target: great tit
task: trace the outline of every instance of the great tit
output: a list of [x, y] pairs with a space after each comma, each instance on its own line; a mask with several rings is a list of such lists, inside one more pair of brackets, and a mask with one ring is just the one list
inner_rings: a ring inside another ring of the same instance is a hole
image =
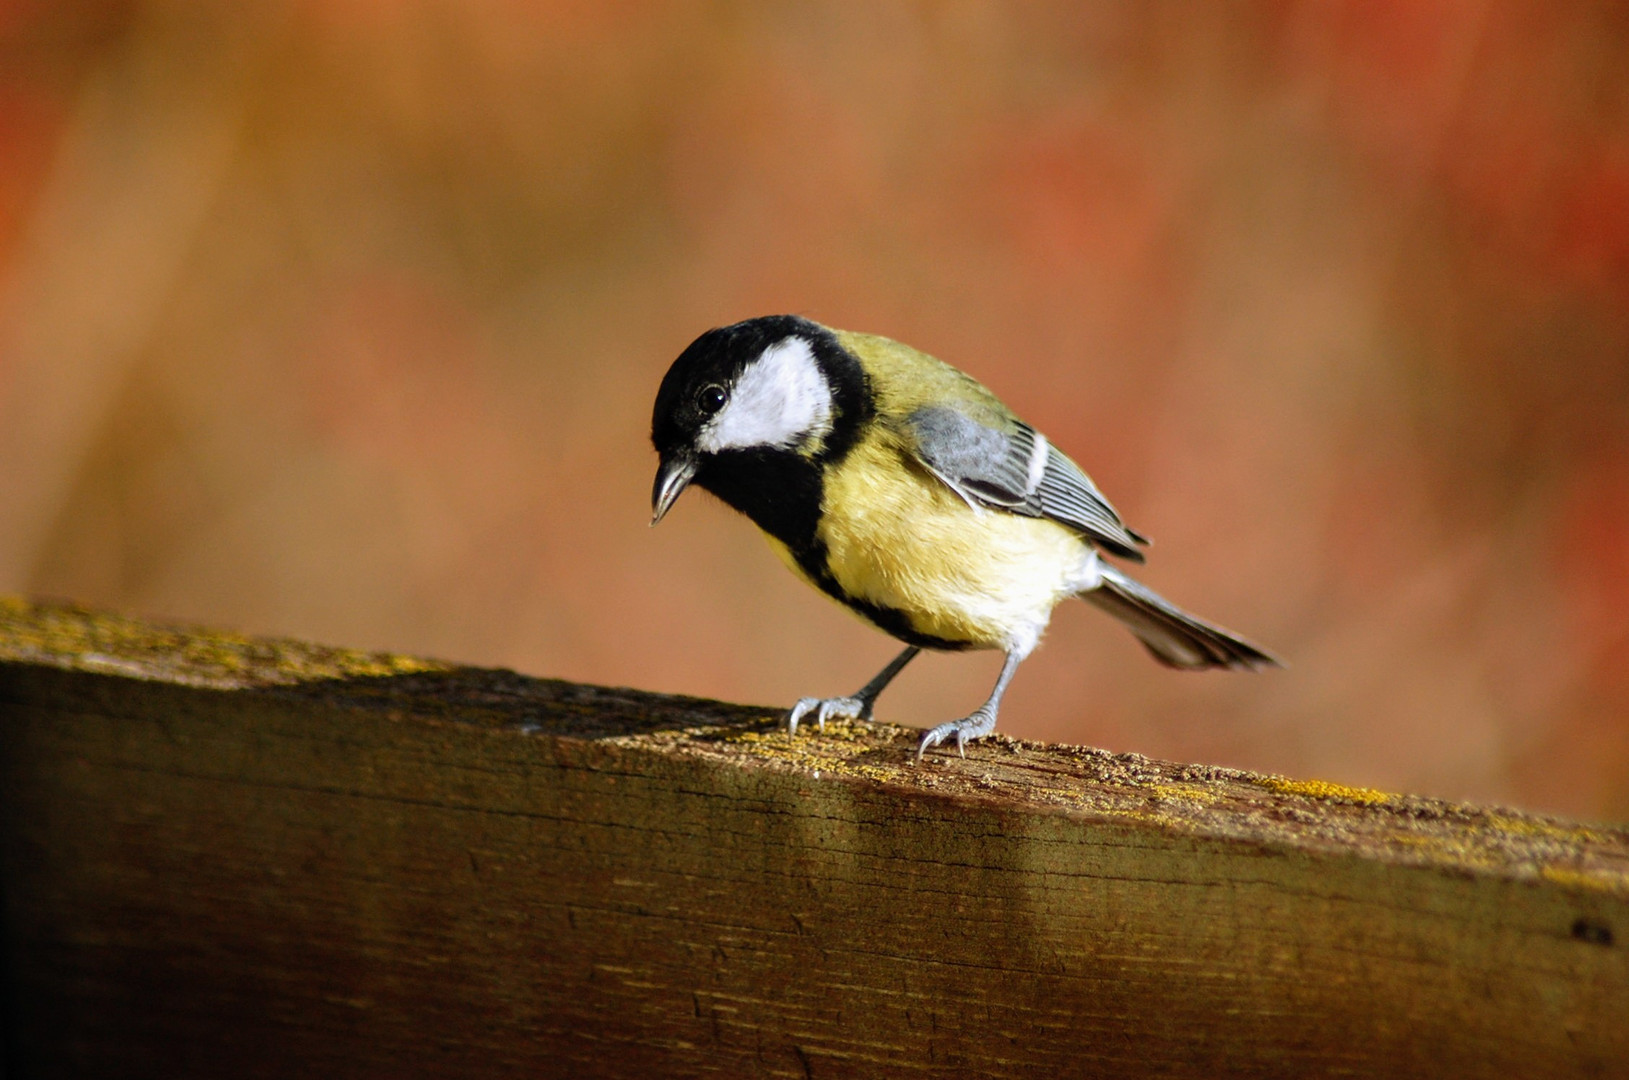
[[990, 697], [974, 713], [924, 732], [916, 756], [954, 736], [958, 750], [995, 730], [1000, 700], [1018, 665], [1037, 645], [1055, 604], [1080, 595], [1125, 624], [1158, 661], [1178, 669], [1255, 669], [1279, 664], [1272, 654], [1228, 631], [1184, 612], [1101, 559], [1100, 552], [1142, 564], [1148, 539], [1127, 527], [1087, 474], [973, 378], [923, 353], [888, 338], [836, 330], [794, 315], [772, 315], [709, 330], [684, 349], [662, 380], [654, 405], [651, 439], [660, 458], [653, 491], [653, 526], [692, 483], [709, 491], [756, 523], [791, 570], [907, 646], [872, 680], [849, 697], [800, 699], [784, 718], [793, 734], [804, 717], [870, 719], [878, 695], [920, 650], [1001, 649], [1006, 659]]

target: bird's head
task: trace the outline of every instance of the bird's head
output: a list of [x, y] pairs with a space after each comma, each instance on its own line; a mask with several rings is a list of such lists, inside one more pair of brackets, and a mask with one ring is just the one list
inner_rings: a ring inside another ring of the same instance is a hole
[[651, 438], [660, 460], [652, 496], [653, 524], [658, 523], [693, 480], [707, 486], [707, 476], [721, 464], [789, 454], [812, 459], [827, 450], [835, 427], [856, 411], [854, 399], [864, 376], [830, 330], [799, 316], [782, 315], [757, 318], [707, 331], [682, 352], [664, 377], [655, 400]]

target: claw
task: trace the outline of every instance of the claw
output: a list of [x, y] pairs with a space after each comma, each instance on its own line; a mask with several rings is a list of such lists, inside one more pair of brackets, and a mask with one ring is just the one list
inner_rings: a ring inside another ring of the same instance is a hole
[[806, 697], [799, 700], [789, 712], [785, 719], [787, 732], [791, 735], [796, 735], [800, 722], [807, 716], [813, 713], [822, 730], [824, 726], [823, 718], [816, 711], [822, 699]]
[[823, 732], [826, 718], [838, 716], [870, 721], [876, 698], [899, 672], [921, 650], [915, 646], [909, 646], [863, 687], [852, 696], [822, 699], [810, 697], [800, 699], [786, 715], [787, 732], [795, 735], [799, 722], [813, 710], [818, 724]]
[[800, 722], [813, 711], [819, 729], [823, 732], [826, 720], [833, 717], [869, 718], [865, 702], [856, 697], [842, 697], [825, 699], [806, 697], [799, 700], [787, 714], [786, 721], [788, 732], [795, 735]]
[[785, 719], [788, 734], [795, 735], [800, 721], [812, 710], [818, 706], [821, 699], [806, 697], [799, 700], [788, 713]]
[[955, 736], [958, 754], [965, 759], [965, 744], [990, 734], [996, 726], [996, 715], [981, 708], [965, 718], [940, 724], [924, 733], [920, 741], [915, 759], [920, 764], [926, 751], [942, 743], [951, 736]]

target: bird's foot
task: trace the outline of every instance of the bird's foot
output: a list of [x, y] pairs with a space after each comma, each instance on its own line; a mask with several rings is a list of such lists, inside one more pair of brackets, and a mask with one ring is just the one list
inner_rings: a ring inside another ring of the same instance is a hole
[[805, 697], [799, 700], [787, 714], [786, 725], [788, 732], [795, 735], [799, 724], [804, 718], [812, 714], [822, 732], [827, 719], [840, 717], [867, 720], [871, 718], [870, 702], [857, 696], [830, 698]]
[[959, 755], [965, 757], [965, 743], [990, 735], [994, 731], [996, 724], [996, 712], [982, 707], [969, 716], [941, 724], [925, 732], [920, 741], [915, 759], [920, 762], [925, 751], [954, 736]]

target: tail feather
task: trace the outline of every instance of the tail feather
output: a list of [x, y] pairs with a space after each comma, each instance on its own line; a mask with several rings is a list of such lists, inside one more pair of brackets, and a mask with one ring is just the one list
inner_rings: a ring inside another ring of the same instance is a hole
[[1160, 662], [1179, 669], [1197, 670], [1215, 667], [1245, 670], [1282, 666], [1280, 659], [1229, 631], [1179, 609], [1142, 584], [1111, 567], [1103, 566], [1100, 586], [1079, 595], [1125, 624]]

